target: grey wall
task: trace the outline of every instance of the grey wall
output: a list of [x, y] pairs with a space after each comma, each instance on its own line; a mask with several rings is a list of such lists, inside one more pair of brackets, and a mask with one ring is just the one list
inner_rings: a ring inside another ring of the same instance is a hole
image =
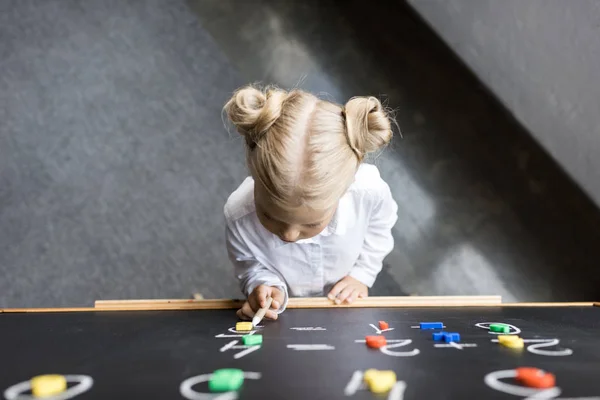
[[417, 11], [534, 136], [543, 146], [592, 197], [600, 205], [600, 59], [600, 0], [444, 0], [407, 0]]

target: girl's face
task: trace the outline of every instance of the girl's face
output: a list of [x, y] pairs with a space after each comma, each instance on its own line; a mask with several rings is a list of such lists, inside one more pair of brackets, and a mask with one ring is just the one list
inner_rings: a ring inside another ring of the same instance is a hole
[[276, 235], [282, 240], [286, 242], [295, 242], [299, 240], [311, 238], [322, 232], [329, 223], [335, 213], [336, 207], [329, 210], [321, 211], [314, 210], [302, 207], [292, 212], [282, 209], [271, 202], [264, 188], [260, 184], [255, 183], [254, 193], [257, 215], [261, 223], [267, 230]]

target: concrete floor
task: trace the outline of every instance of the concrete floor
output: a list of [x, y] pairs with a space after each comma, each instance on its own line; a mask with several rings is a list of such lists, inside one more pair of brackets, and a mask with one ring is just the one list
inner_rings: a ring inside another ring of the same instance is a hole
[[246, 175], [241, 140], [224, 129], [219, 108], [237, 86], [254, 81], [301, 87], [344, 103], [352, 95], [377, 94], [396, 110], [404, 138], [397, 137], [392, 146], [375, 160], [400, 206], [400, 218], [394, 230], [396, 246], [371, 294], [501, 294], [505, 300], [588, 300], [600, 297], [600, 275], [595, 264], [600, 255], [600, 212], [404, 3], [365, 8], [362, 1], [339, 2], [207, 1], [136, 1], [14, 0], [0, 4], [0, 306], [50, 306], [91, 304], [95, 299], [186, 297], [197, 290], [207, 297], [239, 297], [224, 249], [222, 207], [227, 196]]

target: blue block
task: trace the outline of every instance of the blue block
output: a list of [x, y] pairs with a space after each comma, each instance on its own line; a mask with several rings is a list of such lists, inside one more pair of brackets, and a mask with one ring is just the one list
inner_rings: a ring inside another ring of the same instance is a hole
[[420, 325], [420, 329], [442, 329], [443, 327], [443, 323], [441, 322], [421, 322]]
[[460, 341], [460, 337], [459, 333], [448, 333], [444, 336], [444, 340], [446, 343], [453, 342], [458, 342]]
[[444, 340], [446, 335], [447, 335], [447, 332], [443, 332], [443, 331], [441, 332], [434, 332], [432, 335], [433, 340], [436, 341], [440, 341]]

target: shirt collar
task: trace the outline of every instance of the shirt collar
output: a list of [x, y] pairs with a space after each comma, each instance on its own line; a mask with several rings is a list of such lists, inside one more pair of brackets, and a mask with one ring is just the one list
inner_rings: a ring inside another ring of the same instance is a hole
[[[296, 244], [301, 244], [318, 243], [321, 236], [322, 237], [327, 237], [333, 235], [344, 235], [353, 225], [355, 220], [352, 216], [352, 200], [350, 194], [346, 193], [340, 200], [335, 213], [328, 225], [324, 230], [314, 237], [297, 241]], [[271, 246], [274, 248], [278, 248], [290, 244], [282, 240], [276, 235], [269, 232], [271, 236]]]

